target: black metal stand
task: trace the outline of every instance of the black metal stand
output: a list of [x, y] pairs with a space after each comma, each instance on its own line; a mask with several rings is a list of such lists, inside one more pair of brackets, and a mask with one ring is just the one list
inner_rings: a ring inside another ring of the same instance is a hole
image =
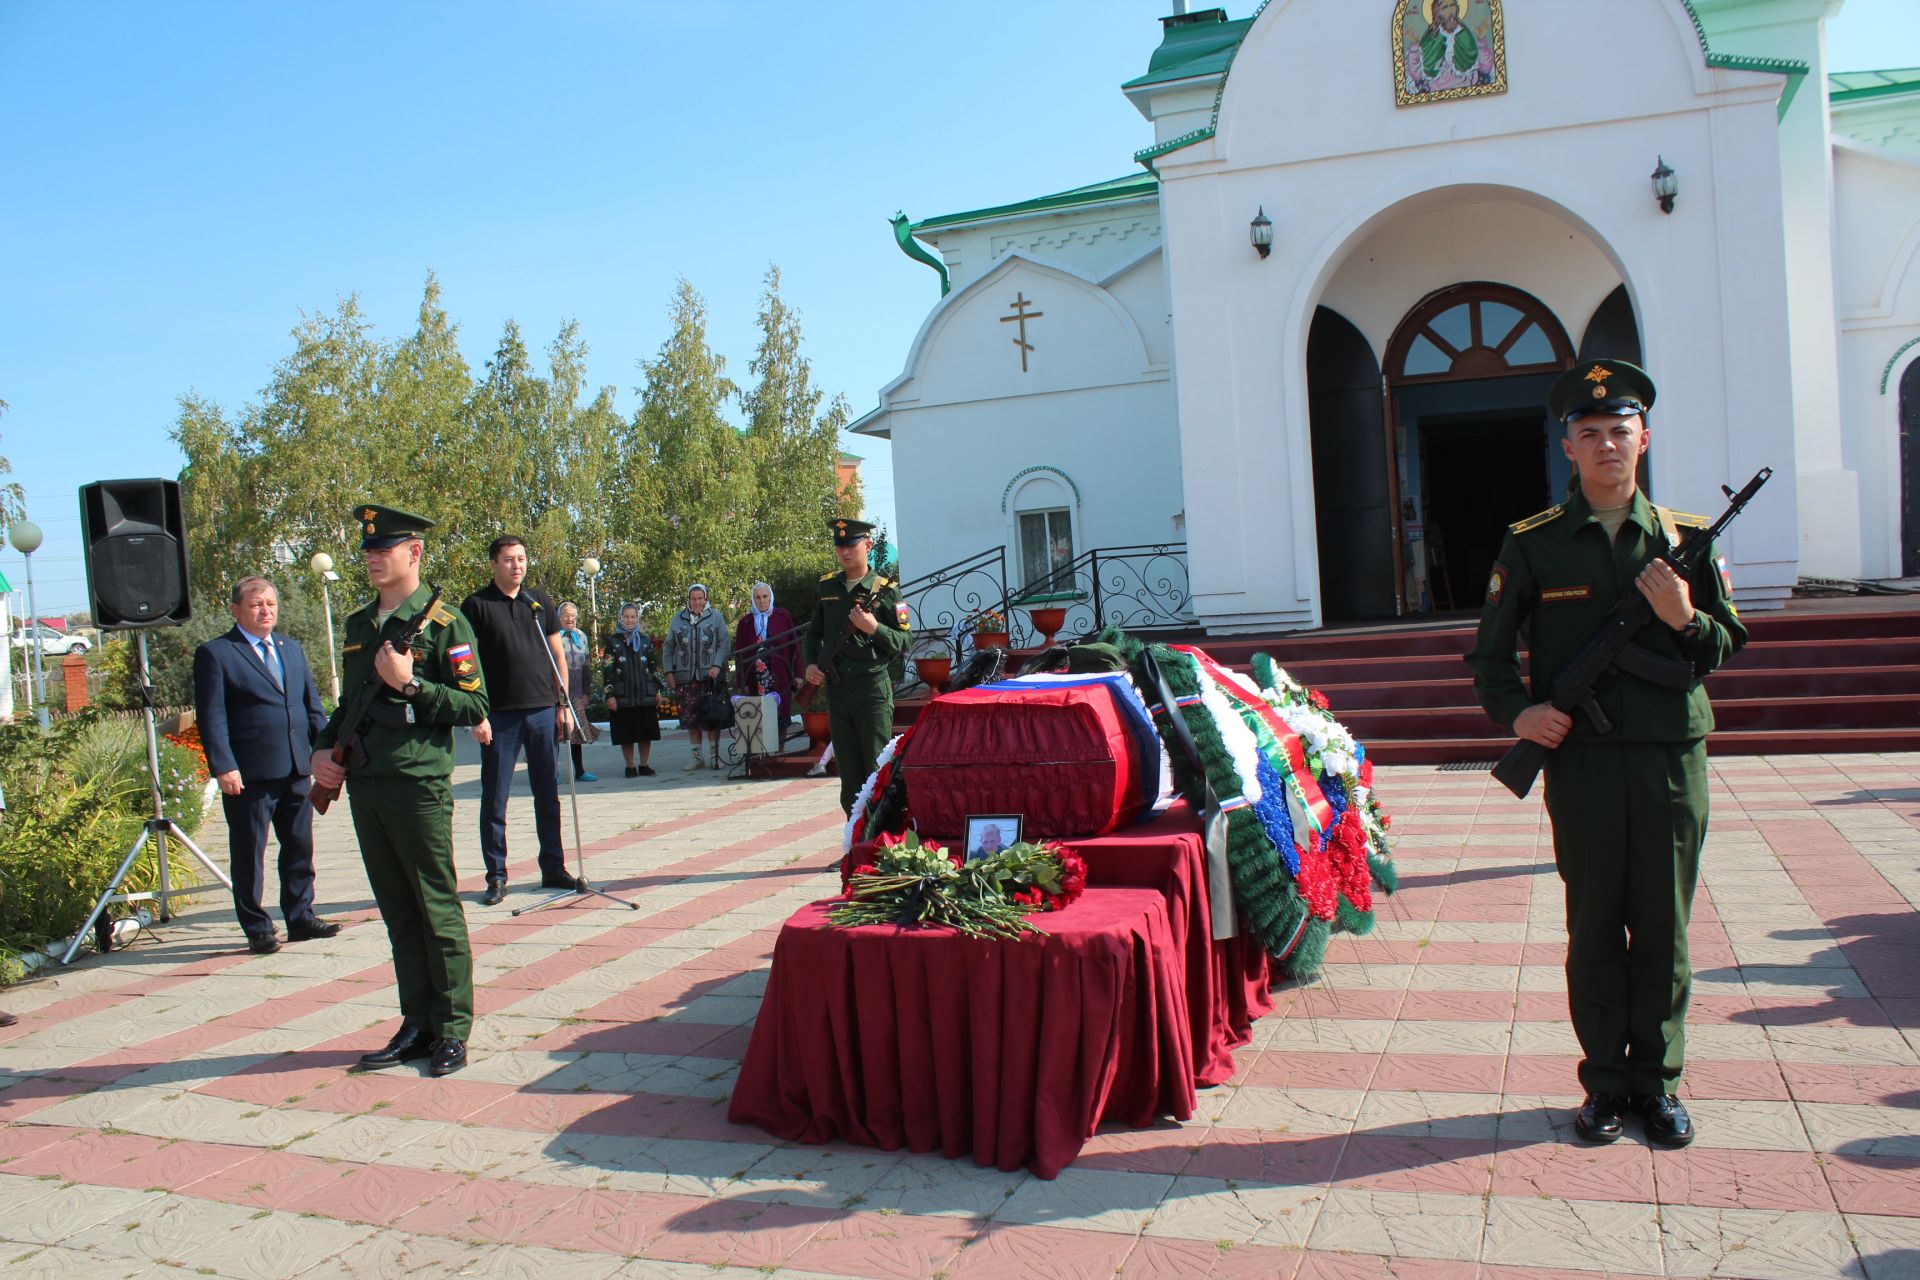
[[[147, 741], [148, 775], [154, 815], [145, 821], [142, 831], [62, 957], [62, 964], [70, 964], [82, 943], [110, 905], [149, 901], [157, 903], [159, 923], [171, 921], [170, 899], [206, 891], [198, 886], [175, 888], [170, 885], [168, 837], [180, 842], [217, 881], [231, 891], [232, 881], [178, 825], [165, 815], [159, 772], [157, 734], [149, 672], [146, 634], [136, 636], [138, 681], [144, 707], [144, 719]], [[149, 840], [155, 843], [158, 888], [148, 892], [120, 892], [128, 874]]]

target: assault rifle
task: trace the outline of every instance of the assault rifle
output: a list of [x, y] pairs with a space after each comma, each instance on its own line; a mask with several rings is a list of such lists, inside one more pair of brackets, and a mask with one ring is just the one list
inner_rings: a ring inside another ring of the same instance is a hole
[[[1617, 669], [1667, 687], [1686, 690], [1692, 683], [1691, 663], [1659, 657], [1633, 644], [1632, 639], [1653, 616], [1652, 604], [1637, 588], [1628, 590], [1610, 612], [1597, 633], [1555, 679], [1549, 704], [1566, 715], [1582, 709], [1600, 735], [1614, 729], [1595, 697], [1595, 684], [1607, 673]], [[1687, 581], [1708, 553], [1713, 542], [1771, 477], [1771, 468], [1762, 468], [1738, 493], [1722, 485], [1730, 506], [1709, 526], [1689, 530], [1677, 547], [1669, 546], [1658, 555]], [[1517, 741], [1490, 770], [1491, 774], [1519, 799], [1527, 796], [1551, 749], [1528, 738]]]
[[[371, 671], [366, 680], [351, 700], [340, 720], [340, 730], [331, 753], [333, 761], [349, 769], [366, 764], [366, 754], [362, 738], [364, 729], [374, 703], [387, 687], [377, 674]], [[405, 652], [424, 629], [442, 597], [442, 589], [436, 585], [427, 604], [392, 637], [382, 642], [398, 653]], [[316, 782], [311, 788], [310, 796], [315, 812], [324, 814], [340, 793], [340, 788], [324, 786]]]
[[[874, 594], [872, 589], [862, 584], [851, 589], [848, 617], [841, 631], [828, 642], [813, 662], [823, 673], [827, 684], [837, 684], [840, 679], [835, 662], [842, 648], [856, 633], [851, 614], [853, 608], [866, 606]], [[795, 702], [802, 705], [801, 710], [811, 709], [820, 686], [809, 686]]]

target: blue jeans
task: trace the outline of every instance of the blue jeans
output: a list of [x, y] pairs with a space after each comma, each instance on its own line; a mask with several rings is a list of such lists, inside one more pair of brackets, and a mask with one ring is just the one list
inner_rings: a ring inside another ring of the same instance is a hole
[[538, 861], [542, 875], [565, 873], [565, 856], [557, 779], [557, 741], [555, 708], [548, 707], [522, 710], [490, 710], [488, 717], [493, 740], [482, 748], [482, 794], [480, 833], [486, 879], [493, 881], [507, 878], [506, 808], [515, 766], [524, 746], [529, 783], [532, 789], [539, 848]]

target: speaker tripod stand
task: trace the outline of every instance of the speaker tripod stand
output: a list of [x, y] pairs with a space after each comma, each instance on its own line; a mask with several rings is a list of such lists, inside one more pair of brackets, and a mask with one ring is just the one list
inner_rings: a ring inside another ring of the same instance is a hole
[[[137, 674], [143, 707], [148, 763], [147, 772], [154, 816], [146, 820], [141, 833], [63, 955], [62, 964], [70, 964], [86, 936], [110, 905], [150, 901], [158, 905], [158, 920], [163, 923], [174, 918], [169, 906], [170, 899], [206, 891], [200, 886], [172, 887], [170, 874], [169, 839], [179, 842], [221, 884], [231, 891], [232, 881], [164, 810], [158, 758], [158, 740], [148, 662], [147, 638], [143, 631], [136, 636]], [[150, 839], [156, 850], [157, 888], [150, 891], [125, 891], [125, 879]]]

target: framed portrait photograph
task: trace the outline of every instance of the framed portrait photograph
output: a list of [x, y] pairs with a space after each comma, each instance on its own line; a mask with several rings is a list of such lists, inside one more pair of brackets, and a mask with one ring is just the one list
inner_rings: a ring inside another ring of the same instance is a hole
[[1019, 842], [1021, 838], [1022, 814], [1004, 815], [967, 815], [965, 836], [966, 860], [971, 861], [989, 857]]

